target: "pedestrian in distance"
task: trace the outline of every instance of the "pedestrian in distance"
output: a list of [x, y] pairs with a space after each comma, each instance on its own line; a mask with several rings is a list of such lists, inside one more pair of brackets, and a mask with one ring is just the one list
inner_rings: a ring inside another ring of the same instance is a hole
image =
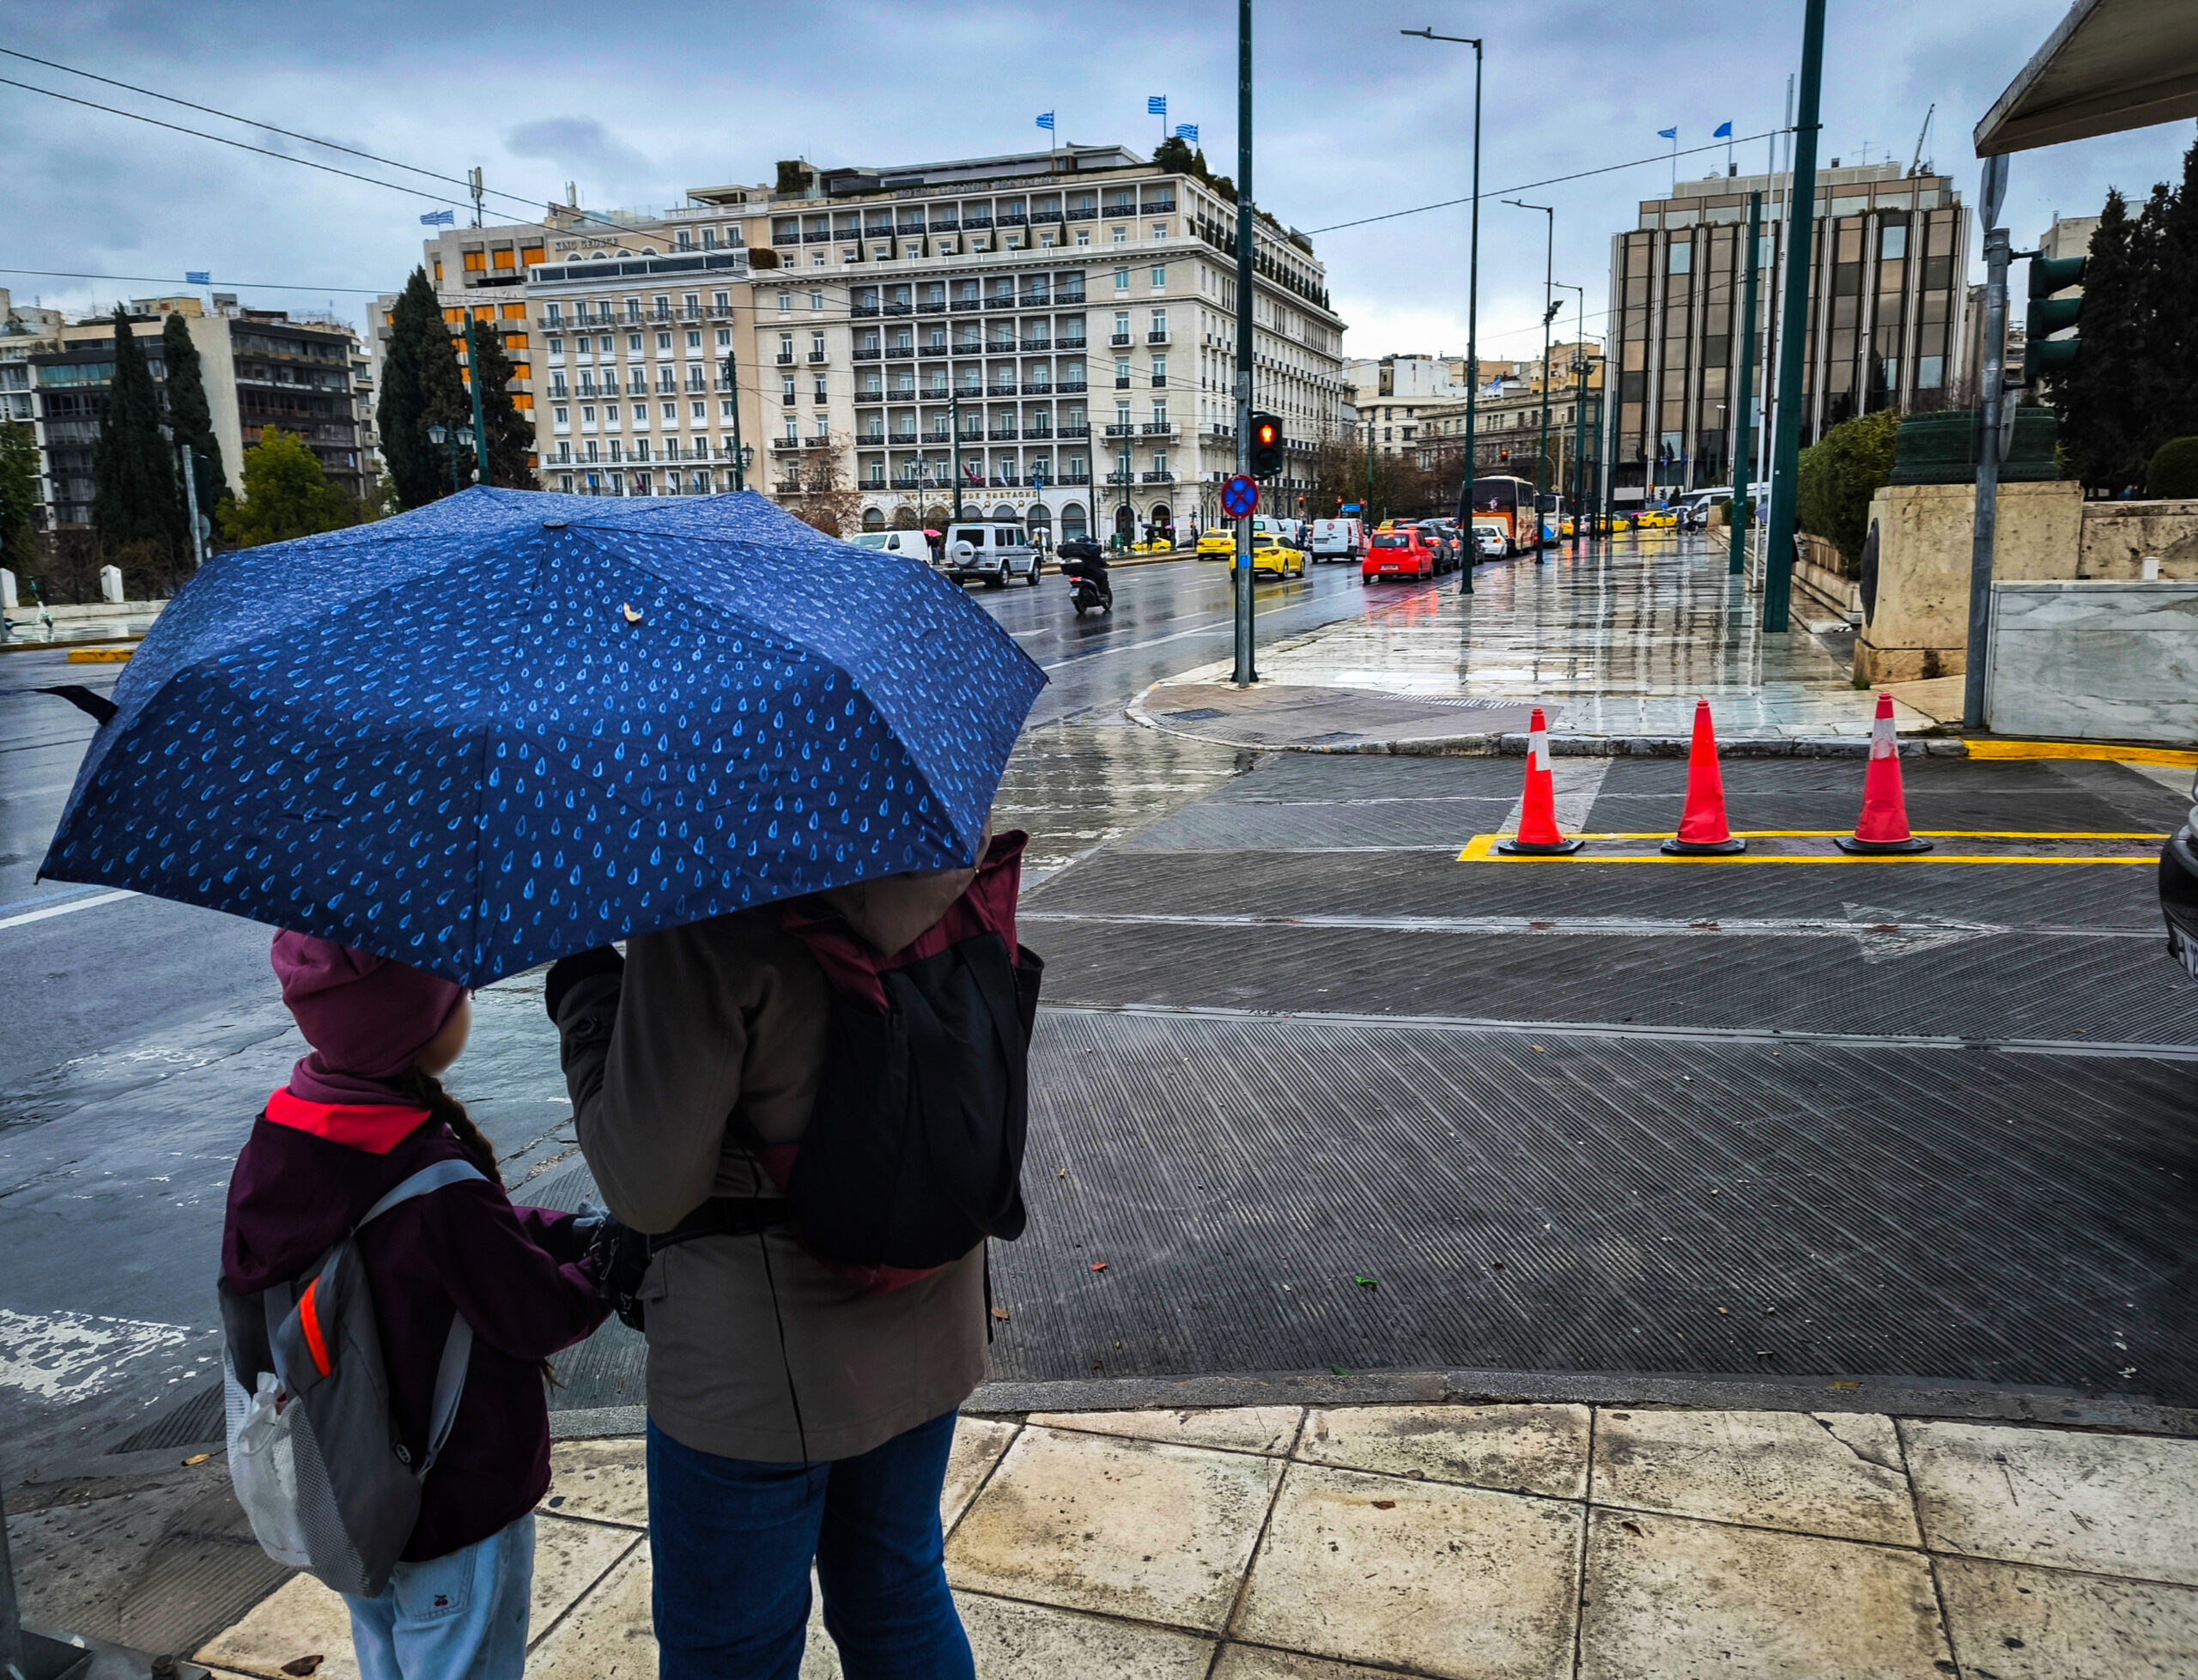
[[[1037, 961], [1015, 944], [1013, 915], [1023, 835], [986, 828], [972, 868], [891, 876], [659, 932], [559, 961], [546, 982], [583, 1151], [613, 1217], [646, 1237], [616, 1229], [610, 1290], [648, 1336], [647, 1461], [659, 1680], [794, 1680], [803, 1659], [812, 1566], [847, 1680], [971, 1680], [973, 1659], [945, 1580], [938, 1505], [959, 1406], [983, 1376], [990, 1325], [985, 1239], [1020, 1234], [1025, 1054], [1036, 1000]], [[947, 1185], [990, 1186], [973, 1199]]]
[[[519, 1680], [525, 1661], [536, 1507], [550, 1483], [545, 1361], [587, 1337], [607, 1314], [584, 1256], [590, 1231], [575, 1216], [513, 1204], [502, 1188], [492, 1145], [440, 1080], [467, 1042], [471, 1008], [464, 988], [417, 969], [301, 933], [276, 935], [271, 955], [284, 1000], [311, 1049], [255, 1121], [233, 1174], [222, 1247], [228, 1363], [249, 1404], [252, 1376], [236, 1352], [261, 1303], [274, 1297], [305, 1330], [323, 1381], [379, 1361], [376, 1413], [345, 1440], [316, 1412], [314, 1465], [326, 1459], [338, 1504], [362, 1482], [337, 1464], [369, 1449], [386, 1459], [393, 1436], [411, 1526], [390, 1530], [387, 1510], [342, 1509], [337, 1544], [287, 1556], [333, 1583], [361, 1573], [352, 1535], [383, 1531], [396, 1560], [366, 1561], [365, 1577], [386, 1580], [377, 1592], [345, 1592], [360, 1674], [372, 1680]], [[310, 1410], [311, 1380], [295, 1343], [260, 1381], [294, 1419]], [[364, 1272], [378, 1350], [339, 1340], [333, 1313], [361, 1311], [359, 1296], [337, 1294], [355, 1254]], [[240, 1392], [231, 1389], [231, 1471], [262, 1544], [276, 1551], [237, 1449]], [[328, 1512], [307, 1509], [291, 1531], [326, 1540]]]

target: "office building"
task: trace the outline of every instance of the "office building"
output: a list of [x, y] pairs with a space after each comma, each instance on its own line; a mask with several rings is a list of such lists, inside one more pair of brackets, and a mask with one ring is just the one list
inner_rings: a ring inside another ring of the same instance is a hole
[[[1608, 354], [1618, 373], [1609, 416], [1613, 499], [1622, 504], [1686, 488], [1721, 486], [1732, 480], [1730, 394], [1738, 385], [1749, 193], [1763, 192], [1764, 230], [1758, 250], [1758, 436], [1776, 381], [1791, 178], [1783, 173], [1681, 181], [1671, 197], [1641, 203], [1636, 228], [1612, 236]], [[1804, 446], [1843, 419], [1881, 409], [1923, 409], [1952, 406], [1964, 388], [1969, 309], [1965, 212], [1950, 179], [1933, 173], [1907, 174], [1899, 164], [1843, 168], [1835, 161], [1818, 175], [1801, 422]]]

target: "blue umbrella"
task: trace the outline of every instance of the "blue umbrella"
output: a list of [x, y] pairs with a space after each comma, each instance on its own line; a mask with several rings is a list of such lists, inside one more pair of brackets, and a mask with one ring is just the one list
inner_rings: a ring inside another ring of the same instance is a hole
[[969, 864], [1012, 743], [1046, 677], [984, 612], [924, 564], [827, 539], [754, 494], [692, 500], [613, 500], [480, 488], [370, 525], [240, 552], [211, 562], [172, 602], [128, 665], [82, 764], [42, 875], [134, 889], [323, 936], [477, 986], [576, 949], [880, 875]]

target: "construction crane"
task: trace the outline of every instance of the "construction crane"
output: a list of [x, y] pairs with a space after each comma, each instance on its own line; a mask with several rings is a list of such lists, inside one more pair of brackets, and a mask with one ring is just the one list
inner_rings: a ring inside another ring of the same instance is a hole
[[1935, 110], [1935, 100], [1927, 109], [1927, 114], [1920, 130], [1910, 167], [1907, 173], [1910, 178], [1915, 178], [1919, 173], [1922, 152]]

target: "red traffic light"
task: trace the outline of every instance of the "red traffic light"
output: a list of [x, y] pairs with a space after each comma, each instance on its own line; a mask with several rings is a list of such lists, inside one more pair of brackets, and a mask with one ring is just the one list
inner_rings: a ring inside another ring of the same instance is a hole
[[1255, 478], [1272, 477], [1283, 472], [1284, 447], [1282, 422], [1278, 415], [1261, 413], [1251, 416], [1249, 472]]
[[1273, 446], [1279, 438], [1279, 428], [1272, 422], [1266, 422], [1257, 428], [1255, 434], [1258, 443], [1263, 447]]

